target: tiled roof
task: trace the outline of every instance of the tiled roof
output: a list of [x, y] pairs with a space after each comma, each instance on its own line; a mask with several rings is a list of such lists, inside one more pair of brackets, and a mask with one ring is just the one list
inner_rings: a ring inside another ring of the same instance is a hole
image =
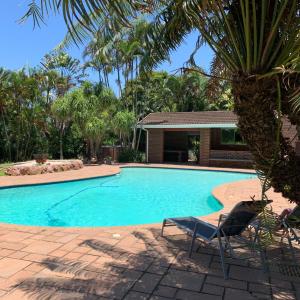
[[233, 112], [229, 111], [203, 111], [201, 112], [169, 112], [151, 113], [144, 118], [140, 123], [144, 125], [174, 125], [195, 124], [233, 124], [237, 123], [237, 116]]

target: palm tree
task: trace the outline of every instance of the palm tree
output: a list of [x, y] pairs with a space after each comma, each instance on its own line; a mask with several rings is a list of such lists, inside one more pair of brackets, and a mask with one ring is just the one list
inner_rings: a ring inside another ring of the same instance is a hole
[[293, 125], [300, 126], [300, 112], [295, 109], [295, 99], [299, 99], [300, 92], [299, 85], [299, 47], [300, 37], [299, 33], [300, 23], [298, 11], [300, 7], [299, 1], [270, 0], [262, 1], [171, 1], [166, 5], [154, 24], [150, 34], [156, 47], [160, 49], [160, 60], [179, 44], [187, 33], [192, 30], [197, 29], [202, 40], [209, 44], [224, 67], [220, 74], [213, 74], [222, 77], [225, 73], [227, 78], [231, 83], [235, 111], [239, 117], [239, 128], [254, 157], [257, 170], [264, 176], [263, 194], [271, 185], [278, 192], [292, 201], [300, 203], [300, 159], [291, 145], [289, 140], [283, 137], [281, 130], [283, 116], [287, 116]]
[[49, 54], [46, 54], [41, 64], [44, 71], [48, 73], [55, 72], [60, 76], [55, 80], [57, 95], [59, 97], [65, 96], [66, 92], [76, 85], [84, 76], [82, 69], [80, 65], [80, 61], [71, 57], [67, 54], [63, 52], [53, 52]]
[[111, 53], [104, 51], [106, 46], [107, 46], [107, 42], [105, 38], [96, 34], [85, 48], [83, 54], [83, 56], [86, 61], [83, 67], [85, 69], [90, 68], [97, 71], [99, 79], [99, 84], [103, 84], [107, 87], [109, 87], [109, 83], [108, 76], [112, 71], [112, 58]]
[[[254, 157], [257, 170], [264, 175], [263, 198], [265, 190], [272, 185], [276, 191], [280, 192], [291, 201], [300, 203], [300, 158], [296, 153], [289, 140], [285, 139], [281, 133], [282, 117], [286, 116], [298, 129], [298, 137], [300, 137], [300, 103], [299, 74], [300, 26], [299, 15], [300, 3], [296, 0], [266, 0], [262, 1], [254, 0], [200, 0], [138, 1], [129, 0], [117, 1], [108, 1], [76, 0], [72, 1], [42, 0], [43, 5], [63, 11], [68, 26], [72, 28], [72, 19], [83, 20], [85, 27], [93, 30], [103, 15], [109, 15], [112, 11], [119, 16], [119, 22], [130, 27], [130, 21], [138, 12], [153, 9], [157, 3], [160, 9], [156, 12], [152, 11], [155, 17], [147, 38], [149, 44], [158, 51], [151, 57], [154, 65], [167, 57], [170, 51], [176, 48], [192, 30], [197, 30], [199, 34], [199, 45], [205, 41], [212, 49], [224, 68], [218, 76], [223, 77], [226, 73], [226, 79], [231, 82], [235, 111], [239, 118], [239, 128]], [[36, 21], [41, 11], [36, 7], [31, 6], [32, 10], [28, 12], [27, 16], [32, 15]], [[81, 37], [77, 34], [77, 40]]]

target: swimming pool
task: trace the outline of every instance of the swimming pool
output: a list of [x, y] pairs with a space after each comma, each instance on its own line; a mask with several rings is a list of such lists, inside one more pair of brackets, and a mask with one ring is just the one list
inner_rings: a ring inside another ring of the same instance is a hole
[[255, 178], [255, 174], [192, 170], [153, 168], [131, 168], [123, 168], [120, 174], [112, 176], [60, 183], [46, 184], [6, 188], [0, 189], [0, 222], [26, 225], [49, 226], [76, 226], [80, 227], [93, 226], [117, 226], [143, 224], [160, 222], [166, 217], [174, 217], [191, 215], [196, 216], [203, 216], [219, 210], [223, 207], [211, 194], [213, 188], [223, 183], [246, 179]]

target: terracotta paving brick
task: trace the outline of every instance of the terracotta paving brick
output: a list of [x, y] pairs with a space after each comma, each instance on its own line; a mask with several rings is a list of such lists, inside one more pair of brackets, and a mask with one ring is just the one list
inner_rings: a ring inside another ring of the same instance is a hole
[[5, 290], [0, 290], [0, 297], [1, 297], [7, 294], [7, 291]]
[[73, 259], [77, 260], [78, 259], [82, 256], [84, 255], [82, 253], [74, 252], [68, 252], [64, 257], [64, 258], [69, 259]]
[[251, 292], [267, 294], [271, 294], [271, 289], [270, 284], [264, 284], [250, 283], [249, 286], [249, 291]]
[[288, 290], [281, 289], [279, 288], [274, 288], [276, 289], [272, 289], [272, 293], [273, 297], [274, 300], [297, 300], [296, 295], [296, 293], [292, 291]]
[[30, 262], [16, 259], [10, 258], [4, 258], [0, 260], [0, 277], [7, 278], [22, 270], [30, 264]]
[[22, 259], [33, 262], [41, 262], [47, 258], [49, 256], [38, 254], [29, 254]]
[[151, 297], [150, 300], [168, 300], [172, 298], [168, 298], [161, 296], [155, 295]]
[[292, 284], [291, 282], [282, 280], [283, 279], [271, 278], [270, 282], [273, 287], [286, 289], [291, 290], [293, 289]]
[[15, 253], [17, 253], [13, 250], [5, 249], [0, 249], [0, 256], [3, 257], [9, 256]]
[[165, 285], [179, 288], [184, 289], [196, 291], [200, 291], [204, 279], [204, 275], [191, 272], [187, 272], [178, 270], [170, 270], [161, 281], [161, 284]]
[[272, 300], [272, 296], [270, 295], [260, 293], [252, 292], [252, 294], [256, 299], [265, 300]]
[[179, 290], [177, 294], [176, 295], [176, 299], [181, 300], [222, 300], [222, 297], [218, 296], [201, 293], [198, 293], [190, 291], [183, 290]]
[[23, 249], [26, 245], [21, 243], [11, 242], [0, 242], [0, 248], [8, 249], [13, 250], [19, 250]]
[[162, 276], [154, 274], [147, 273], [143, 273], [145, 274], [137, 281], [133, 287], [134, 290], [151, 294], [154, 290], [158, 284], [162, 277]]
[[132, 270], [128, 269], [124, 269], [126, 270], [122, 273], [122, 277], [123, 275], [124, 277], [129, 279], [130, 280], [135, 281], [139, 279], [144, 273], [140, 271]]
[[32, 235], [31, 233], [17, 232], [10, 232], [4, 235], [0, 236], [0, 241], [11, 242], [21, 242], [26, 239], [30, 238]]
[[27, 255], [29, 254], [26, 252], [20, 251], [16, 251], [8, 255], [8, 257], [13, 258], [20, 259], [26, 256]]
[[177, 290], [176, 288], [160, 285], [155, 289], [153, 294], [156, 295], [160, 296], [165, 297], [173, 298], [175, 295]]
[[54, 250], [53, 252], [49, 253], [49, 255], [57, 257], [62, 257], [68, 254], [69, 252], [58, 249], [59, 250]]
[[32, 263], [23, 270], [25, 270], [33, 272], [39, 272], [45, 268], [45, 266], [44, 266], [39, 263]]
[[7, 300], [30, 300], [35, 299], [31, 296], [22, 291], [18, 289], [14, 289], [14, 290], [3, 296], [2, 299]]
[[206, 283], [211, 283], [209, 284], [217, 285], [225, 287], [230, 287], [245, 290], [247, 289], [247, 282], [245, 281], [238, 280], [234, 280], [230, 279], [226, 280], [222, 277], [217, 277], [208, 275], [206, 279]]
[[98, 256], [86, 254], [83, 255], [77, 260], [86, 262], [91, 263], [97, 260], [98, 258]]
[[228, 287], [225, 291], [225, 296], [224, 300], [256, 300], [257, 298], [255, 297], [250, 293], [246, 291], [245, 291], [229, 288]]
[[34, 273], [29, 271], [25, 269], [16, 273], [8, 278], [0, 278], [0, 290], [2, 290], [9, 291], [13, 289], [16, 284], [25, 279], [34, 275]]
[[165, 275], [163, 274], [167, 273], [168, 269], [167, 267], [163, 267], [159, 265], [157, 265], [153, 263], [147, 270], [147, 272], [156, 274], [161, 275]]
[[130, 291], [125, 297], [124, 300], [145, 300], [149, 299], [150, 295], [148, 294], [143, 293], [134, 291]]
[[75, 239], [76, 237], [77, 239], [78, 234], [66, 234], [68, 235], [58, 236], [58, 239], [56, 239], [56, 242], [60, 243], [64, 243], [69, 242]]
[[250, 268], [242, 267], [233, 265], [230, 267], [230, 271], [229, 274], [230, 278], [248, 281], [250, 282], [267, 283], [267, 275], [261, 270]]
[[214, 285], [206, 283], [206, 284], [203, 285], [202, 291], [203, 293], [215, 295], [222, 296], [224, 293], [225, 288], [221, 286]]
[[47, 254], [57, 249], [63, 245], [61, 244], [52, 242], [40, 241], [35, 241], [26, 247], [22, 249], [23, 251], [31, 253], [43, 254]]

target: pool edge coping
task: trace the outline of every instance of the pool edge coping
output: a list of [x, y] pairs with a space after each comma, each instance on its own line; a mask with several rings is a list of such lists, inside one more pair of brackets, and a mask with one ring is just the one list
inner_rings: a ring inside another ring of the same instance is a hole
[[[47, 180], [39, 182], [12, 184], [8, 184], [0, 185], [0, 189], [13, 188], [17, 187], [32, 186], [36, 186], [46, 184], [51, 184], [69, 182], [100, 178], [114, 176], [120, 174], [122, 168], [157, 168], [166, 169], [189, 170], [207, 171], [224, 172], [231, 172], [249, 174], [256, 174], [254, 169], [249, 169], [221, 168], [198, 166], [181, 165], [165, 164], [167, 165], [161, 164], [156, 164], [134, 163], [126, 163], [122, 164], [105, 165], [102, 166], [109, 166], [117, 168], [117, 170], [111, 173], [98, 175], [94, 176], [79, 177], [71, 179], [51, 180], [47, 181]], [[7, 178], [15, 178], [13, 177], [19, 178], [23, 178], [20, 176], [4, 176]], [[35, 175], [23, 175], [27, 178], [33, 178], [30, 176], [37, 176]], [[69, 175], [65, 172], [59, 172], [60, 174], [63, 173]], [[100, 168], [102, 165], [97, 166]], [[41, 175], [47, 175], [45, 174], [38, 174]], [[57, 174], [55, 173], [49, 173], [52, 174]], [[1, 176], [0, 179], [1, 182]]]

